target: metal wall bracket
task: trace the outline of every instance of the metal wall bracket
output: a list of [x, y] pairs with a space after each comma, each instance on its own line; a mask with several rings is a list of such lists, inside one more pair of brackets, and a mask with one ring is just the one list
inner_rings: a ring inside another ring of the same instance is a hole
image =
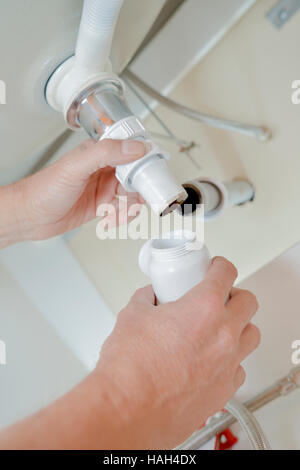
[[265, 15], [271, 22], [275, 27], [279, 29], [285, 25], [289, 20], [300, 8], [300, 0], [281, 0]]

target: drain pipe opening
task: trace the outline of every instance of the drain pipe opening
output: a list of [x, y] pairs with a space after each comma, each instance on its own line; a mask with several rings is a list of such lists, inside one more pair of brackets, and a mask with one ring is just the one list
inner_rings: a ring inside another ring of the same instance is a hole
[[176, 210], [183, 216], [187, 216], [195, 214], [200, 205], [204, 205], [204, 215], [206, 219], [212, 219], [222, 214], [227, 207], [238, 206], [254, 200], [255, 194], [252, 184], [244, 180], [236, 180], [223, 183], [212, 178], [201, 178], [188, 182], [187, 182], [182, 185], [188, 196], [184, 203]]
[[201, 193], [192, 186], [188, 185], [189, 184], [184, 184], [183, 186], [188, 196], [186, 200], [184, 202], [179, 208], [179, 210], [183, 216], [188, 215], [190, 215], [196, 212], [199, 205], [202, 204], [202, 197]]

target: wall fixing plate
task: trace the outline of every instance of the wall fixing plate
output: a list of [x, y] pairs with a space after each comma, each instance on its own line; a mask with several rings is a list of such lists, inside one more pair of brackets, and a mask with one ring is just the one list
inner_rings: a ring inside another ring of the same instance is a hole
[[275, 27], [279, 29], [298, 11], [300, 7], [300, 0], [280, 0], [266, 15], [267, 17]]

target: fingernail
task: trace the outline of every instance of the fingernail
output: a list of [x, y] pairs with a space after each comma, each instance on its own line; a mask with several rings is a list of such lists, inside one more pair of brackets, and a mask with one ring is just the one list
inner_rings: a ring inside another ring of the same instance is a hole
[[126, 140], [122, 142], [122, 151], [124, 155], [141, 155], [145, 154], [146, 150], [145, 144], [143, 142]]

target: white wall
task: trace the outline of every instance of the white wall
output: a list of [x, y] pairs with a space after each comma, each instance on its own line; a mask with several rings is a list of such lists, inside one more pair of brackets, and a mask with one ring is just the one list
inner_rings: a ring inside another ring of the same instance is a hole
[[0, 365], [0, 427], [7, 425], [38, 409], [65, 392], [84, 377], [86, 370], [81, 363], [58, 337], [54, 330], [35, 307], [6, 269], [0, 263], [0, 339], [6, 343], [6, 365]]
[[61, 236], [45, 241], [19, 244], [5, 249], [0, 252], [0, 259], [22, 288], [40, 313], [55, 330], [59, 338], [64, 342], [83, 365], [89, 370], [93, 369], [97, 361], [100, 348], [103, 342], [113, 328], [115, 319], [98, 292], [88, 278], [73, 255], [67, 244]]
[[4, 426], [40, 408], [68, 390], [85, 376], [96, 365], [101, 345], [113, 327], [115, 319], [90, 281], [75, 259], [63, 238], [58, 237], [48, 241], [20, 244], [1, 250], [0, 255], [0, 340], [6, 343], [6, 365], [0, 365], [0, 426]]
[[[285, 375], [293, 366], [291, 358], [293, 350], [290, 346], [294, 340], [300, 340], [300, 243], [273, 261], [241, 284], [240, 287], [253, 291], [259, 299], [260, 307], [254, 321], [261, 329], [262, 341], [259, 349], [246, 360], [244, 365], [247, 373], [247, 379], [245, 384], [239, 392], [238, 397], [243, 400], [249, 398]], [[281, 398], [264, 408], [256, 414], [268, 436], [274, 449], [300, 449], [300, 390], [294, 392], [286, 398]], [[240, 445], [242, 446], [246, 443], [244, 437]]]

